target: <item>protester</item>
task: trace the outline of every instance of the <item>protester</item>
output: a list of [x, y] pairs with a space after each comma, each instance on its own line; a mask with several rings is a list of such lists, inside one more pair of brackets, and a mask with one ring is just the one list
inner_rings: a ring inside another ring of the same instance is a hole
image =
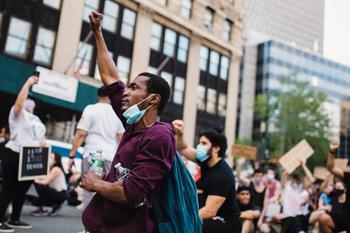
[[[10, 139], [6, 146], [6, 150], [2, 160], [3, 164], [3, 189], [0, 195], [0, 232], [13, 232], [13, 228], [32, 228], [30, 224], [20, 221], [20, 217], [23, 204], [25, 200], [25, 194], [32, 182], [30, 181], [23, 181], [19, 182], [17, 178], [18, 176], [19, 153], [22, 145], [45, 145], [45, 135], [46, 129], [44, 125], [37, 116], [33, 114], [35, 106], [35, 102], [27, 97], [31, 86], [38, 83], [38, 77], [34, 76], [30, 76], [26, 81], [18, 95], [15, 103], [10, 111], [9, 117]], [[7, 223], [4, 222], [4, 214], [10, 202], [12, 202], [13, 208], [10, 221]]]
[[177, 150], [185, 157], [190, 160], [199, 164], [201, 168], [201, 180], [199, 181], [202, 187], [203, 191], [204, 206], [199, 211], [200, 216], [203, 218], [203, 232], [209, 233], [214, 232], [219, 232], [223, 233], [228, 232], [241, 232], [241, 222], [239, 218], [240, 213], [237, 206], [235, 187], [235, 180], [233, 172], [224, 159], [227, 146], [226, 137], [215, 130], [202, 132], [199, 139], [199, 143], [195, 149], [186, 144], [183, 137], [183, 122], [180, 120], [173, 121], [173, 125], [176, 131], [176, 136]]
[[264, 186], [265, 185], [267, 189], [269, 194], [268, 197], [268, 202], [271, 203], [277, 203], [280, 197], [281, 193], [281, 183], [274, 177], [276, 177], [275, 172], [273, 169], [269, 168], [266, 172]]
[[327, 168], [333, 175], [339, 179], [335, 184], [335, 188], [332, 192], [331, 196], [332, 200], [332, 210], [328, 213], [324, 213], [320, 216], [319, 221], [320, 225], [320, 229], [322, 233], [342, 232], [350, 232], [350, 221], [349, 223], [350, 215], [350, 171], [345, 172], [341, 169], [335, 166], [335, 157], [337, 153], [339, 146], [339, 142], [331, 142], [330, 147], [327, 163]]
[[[73, 139], [72, 148], [69, 155], [70, 159], [68, 165], [68, 169], [71, 170], [74, 162], [75, 155], [79, 147], [85, 142], [84, 149], [82, 172], [83, 174], [90, 170], [90, 162], [91, 158], [88, 156], [94, 154], [101, 150], [104, 162], [104, 173], [108, 174], [110, 170], [112, 161], [116, 152], [118, 146], [124, 132], [124, 128], [121, 121], [114, 112], [110, 103], [110, 100], [106, 92], [104, 86], [98, 89], [98, 95], [99, 99], [98, 103], [85, 107], [80, 120], [77, 126], [77, 130]], [[83, 193], [83, 207], [86, 208], [95, 193], [84, 190]]]
[[251, 193], [251, 200], [253, 205], [258, 207], [260, 211], [262, 210], [268, 198], [268, 192], [263, 182], [263, 179], [264, 175], [263, 171], [259, 169], [255, 169], [254, 172], [252, 180], [250, 183]]
[[[61, 156], [56, 153], [51, 153], [49, 157], [50, 171], [47, 177], [40, 179], [35, 179], [35, 188], [38, 194], [37, 198], [32, 199], [32, 204], [39, 207], [37, 210], [30, 213], [34, 216], [57, 216], [58, 212], [63, 204], [67, 197], [67, 186], [64, 172], [61, 160]], [[46, 207], [52, 207], [52, 211], [51, 209], [50, 213]]]
[[0, 146], [6, 147], [5, 146], [5, 145], [8, 141], [10, 136], [10, 134], [8, 126], [2, 126], [0, 129]]
[[251, 196], [251, 188], [248, 186], [243, 186], [245, 185], [238, 187], [237, 191], [237, 195], [238, 207], [241, 212], [240, 217], [242, 220], [242, 233], [249, 233], [253, 231], [254, 229], [256, 220], [259, 218], [260, 214], [260, 208], [252, 203]]
[[126, 89], [120, 79], [114, 63], [110, 57], [101, 30], [102, 14], [93, 11], [90, 15], [90, 26], [94, 34], [96, 42], [99, 71], [114, 110], [119, 118], [126, 121], [126, 130], [119, 145], [117, 153], [112, 163], [112, 168], [109, 174], [103, 179], [99, 176], [91, 172], [86, 173], [82, 178], [81, 187], [89, 191], [97, 192], [83, 213], [83, 222], [87, 231], [104, 233], [109, 232], [117, 233], [121, 232], [146, 233], [153, 232], [155, 223], [151, 211], [152, 204], [151, 193], [160, 186], [171, 168], [175, 152], [175, 143], [174, 130], [171, 125], [158, 120], [170, 96], [170, 88], [165, 79], [149, 73], [141, 73], [130, 83]]

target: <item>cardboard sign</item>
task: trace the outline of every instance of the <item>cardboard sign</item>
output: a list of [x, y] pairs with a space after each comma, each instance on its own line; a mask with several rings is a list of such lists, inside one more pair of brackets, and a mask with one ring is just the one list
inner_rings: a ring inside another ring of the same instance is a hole
[[257, 152], [257, 148], [255, 147], [243, 145], [242, 145], [237, 144], [232, 146], [232, 155], [235, 157], [242, 157], [248, 160], [256, 160]]
[[350, 167], [348, 167], [348, 159], [344, 159], [338, 158], [339, 159], [335, 159], [335, 166], [341, 169], [342, 170], [347, 172], [350, 171]]
[[331, 174], [326, 167], [322, 167], [318, 166], [314, 168], [313, 176], [318, 179], [322, 180], [326, 180]]
[[76, 99], [78, 87], [78, 81], [77, 79], [42, 67], [37, 67], [36, 71], [40, 72], [38, 84], [34, 85], [32, 89], [34, 92], [45, 95], [55, 98], [74, 103]]
[[290, 174], [301, 164], [300, 161], [302, 159], [308, 159], [314, 152], [313, 148], [310, 146], [306, 140], [303, 140], [300, 142], [295, 146], [279, 159], [279, 162], [281, 166], [285, 169], [288, 174]]
[[33, 180], [37, 178], [42, 178], [48, 175], [50, 169], [49, 162], [49, 156], [51, 152], [50, 147], [30, 146], [22, 146], [19, 160], [18, 179], [20, 181], [29, 180]]

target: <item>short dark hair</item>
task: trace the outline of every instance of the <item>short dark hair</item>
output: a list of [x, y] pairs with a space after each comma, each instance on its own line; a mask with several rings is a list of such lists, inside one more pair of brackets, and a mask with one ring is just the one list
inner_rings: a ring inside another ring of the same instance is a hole
[[239, 186], [237, 190], [237, 194], [241, 193], [239, 192], [248, 191], [250, 194], [251, 192], [251, 188], [250, 187], [245, 185], [240, 185], [242, 186]]
[[106, 89], [105, 86], [103, 86], [99, 88], [97, 92], [98, 97], [106, 97], [107, 95]]
[[200, 137], [204, 136], [204, 137], [208, 138], [212, 145], [212, 147], [214, 147], [216, 146], [220, 148], [219, 155], [219, 157], [224, 158], [227, 147], [227, 140], [225, 136], [226, 135], [223, 135], [219, 129], [211, 129], [213, 130], [204, 131], [200, 133]]
[[166, 80], [161, 77], [157, 75], [146, 72], [142, 72], [137, 76], [145, 76], [149, 78], [146, 84], [147, 84], [147, 89], [148, 93], [150, 93], [159, 94], [161, 98], [160, 101], [158, 109], [158, 115], [161, 115], [165, 107], [165, 106], [169, 99], [171, 92], [170, 86], [169, 85]]
[[259, 169], [255, 169], [253, 174], [255, 175], [256, 174], [262, 173], [263, 174], [264, 173], [261, 169], [257, 168]]

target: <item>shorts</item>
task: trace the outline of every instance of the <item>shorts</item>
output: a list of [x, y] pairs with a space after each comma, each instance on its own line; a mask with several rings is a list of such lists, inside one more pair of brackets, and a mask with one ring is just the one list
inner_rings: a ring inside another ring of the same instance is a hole
[[349, 221], [350, 217], [345, 214], [341, 213], [331, 213], [330, 215], [334, 223], [335, 227], [334, 231], [332, 232], [338, 232], [345, 231], [350, 232], [350, 225]]

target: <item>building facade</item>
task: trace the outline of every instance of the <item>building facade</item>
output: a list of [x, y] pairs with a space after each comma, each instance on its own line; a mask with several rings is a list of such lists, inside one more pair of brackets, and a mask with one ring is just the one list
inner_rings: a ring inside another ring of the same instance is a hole
[[[95, 42], [89, 32], [88, 15], [92, 10], [97, 10], [105, 15], [102, 27], [106, 42], [111, 56], [115, 62], [123, 81], [128, 82], [144, 71], [158, 73], [167, 80], [172, 90], [171, 99], [161, 119], [168, 122], [179, 118], [185, 121], [185, 139], [193, 144], [199, 131], [206, 128], [220, 127], [224, 129], [230, 144], [234, 141], [240, 62], [242, 54], [243, 8], [243, 0], [117, 0], [0, 0], [0, 58], [2, 74], [11, 74], [0, 78], [8, 87], [0, 88], [0, 93], [5, 100], [1, 105], [1, 122], [5, 122], [8, 112], [21, 85], [27, 76], [39, 65], [80, 79], [76, 103], [71, 104], [53, 98], [32, 94], [39, 102], [40, 115], [47, 123], [51, 121], [51, 137], [67, 141], [72, 132], [84, 106], [96, 100], [96, 88], [102, 85], [97, 67]], [[54, 135], [59, 131], [61, 136]]]

